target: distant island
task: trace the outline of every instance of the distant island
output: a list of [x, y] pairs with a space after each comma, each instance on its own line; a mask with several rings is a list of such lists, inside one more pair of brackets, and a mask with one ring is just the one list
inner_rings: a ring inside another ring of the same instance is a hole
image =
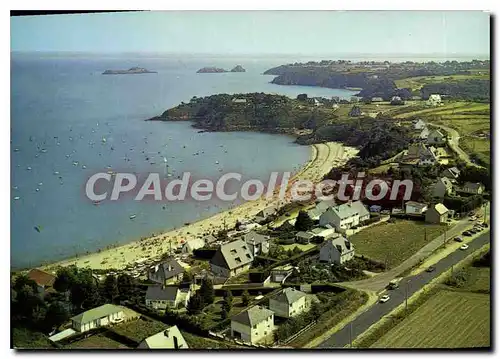
[[133, 67], [127, 70], [107, 70], [102, 73], [104, 75], [127, 74], [134, 74], [153, 73], [158, 73], [155, 71], [151, 71], [144, 68], [138, 67]]
[[246, 72], [246, 71], [241, 65], [237, 65], [229, 71], [225, 69], [216, 67], [204, 67], [198, 70], [197, 73], [218, 73], [237, 72]]

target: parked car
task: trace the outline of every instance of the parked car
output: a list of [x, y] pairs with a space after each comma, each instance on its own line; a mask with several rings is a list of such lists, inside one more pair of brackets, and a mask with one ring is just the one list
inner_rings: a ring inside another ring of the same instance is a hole
[[470, 247], [466, 244], [463, 244], [460, 248], [461, 250], [465, 250], [469, 248]]
[[477, 217], [475, 216], [473, 216], [469, 218], [469, 221], [473, 221], [477, 220]]
[[384, 295], [380, 298], [379, 302], [380, 300], [380, 303], [384, 303], [388, 301], [390, 298], [390, 296], [388, 295]]
[[426, 270], [426, 272], [431, 272], [435, 271], [435, 267], [433, 266], [429, 266]]
[[462, 235], [467, 236], [471, 236], [472, 234], [468, 231], [464, 231], [462, 234]]
[[463, 242], [463, 239], [460, 237], [458, 236], [454, 238], [454, 241], [459, 242]]
[[473, 228], [468, 230], [471, 234], [476, 234], [478, 231], [476, 229]]
[[487, 228], [490, 226], [486, 223], [484, 223], [483, 222], [482, 227]]

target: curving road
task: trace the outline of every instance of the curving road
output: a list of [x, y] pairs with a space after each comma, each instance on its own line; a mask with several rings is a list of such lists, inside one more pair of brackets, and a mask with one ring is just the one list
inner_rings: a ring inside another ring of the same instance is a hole
[[469, 249], [464, 251], [460, 250], [453, 252], [434, 265], [435, 271], [429, 273], [425, 271], [417, 275], [405, 278], [401, 281], [398, 289], [392, 290], [388, 293], [391, 297], [389, 301], [385, 303], [376, 303], [371, 307], [345, 326], [316, 347], [317, 349], [342, 348], [350, 344], [351, 341], [364, 332], [372, 325], [379, 321], [382, 317], [388, 314], [395, 308], [404, 302], [408, 290], [408, 298], [433, 279], [449, 269], [454, 265], [484, 245], [490, 242], [490, 233], [488, 229], [488, 232], [478, 237], [469, 243]]

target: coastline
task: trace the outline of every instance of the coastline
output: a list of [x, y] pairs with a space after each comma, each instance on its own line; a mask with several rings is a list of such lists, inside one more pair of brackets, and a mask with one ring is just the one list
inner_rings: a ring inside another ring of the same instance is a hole
[[[274, 197], [268, 200], [261, 198], [255, 201], [246, 202], [236, 207], [218, 213], [212, 216], [179, 228], [167, 231], [160, 234], [136, 240], [126, 244], [92, 253], [57, 261], [39, 267], [50, 272], [61, 266], [75, 265], [79, 267], [88, 267], [94, 269], [123, 269], [127, 265], [143, 258], [158, 258], [170, 249], [179, 246], [183, 241], [201, 236], [208, 232], [217, 231], [223, 228], [225, 222], [227, 227], [232, 227], [238, 219], [250, 218], [268, 206], [286, 203], [290, 200], [281, 201]], [[289, 182], [289, 188], [295, 179], [307, 179], [316, 182], [321, 180], [333, 167], [342, 165], [349, 159], [356, 155], [357, 149], [333, 142], [324, 143], [311, 145], [311, 158]]]

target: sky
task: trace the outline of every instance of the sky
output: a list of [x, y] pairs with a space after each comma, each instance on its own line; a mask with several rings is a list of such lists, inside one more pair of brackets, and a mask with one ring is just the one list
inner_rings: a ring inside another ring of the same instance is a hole
[[59, 51], [108, 53], [131, 52], [159, 52], [185, 54], [314, 54], [437, 54], [490, 55], [489, 14], [477, 11], [276, 11], [155, 11], [151, 12], [139, 12], [11, 17], [11, 51]]

